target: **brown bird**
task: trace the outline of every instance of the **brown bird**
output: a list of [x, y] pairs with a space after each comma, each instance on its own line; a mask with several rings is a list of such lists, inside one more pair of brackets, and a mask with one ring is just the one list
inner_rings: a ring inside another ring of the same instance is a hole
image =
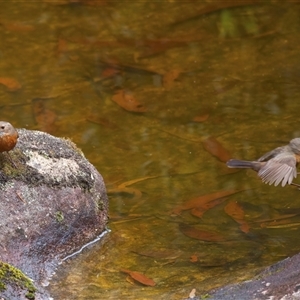
[[250, 168], [256, 171], [264, 183], [268, 183], [270, 185], [274, 184], [276, 187], [281, 181], [281, 185], [284, 186], [288, 184], [299, 186], [299, 185], [292, 183], [293, 179], [297, 177], [297, 171], [296, 167], [300, 160], [300, 138], [296, 138], [291, 140], [289, 144], [284, 146], [279, 147], [265, 154], [261, 157], [254, 161], [250, 161], [231, 159], [226, 163], [229, 168]]
[[17, 142], [19, 136], [17, 131], [10, 123], [2, 121], [0, 121], [0, 152], [7, 152], [8, 155], [12, 163], [15, 165], [12, 160], [8, 152], [14, 148]]

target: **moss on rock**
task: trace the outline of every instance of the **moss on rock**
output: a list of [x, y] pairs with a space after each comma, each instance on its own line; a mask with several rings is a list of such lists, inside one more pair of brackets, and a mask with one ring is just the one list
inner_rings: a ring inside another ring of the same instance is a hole
[[18, 289], [22, 290], [26, 293], [25, 296], [28, 299], [35, 299], [35, 295], [36, 289], [32, 282], [32, 280], [26, 276], [23, 272], [9, 264], [4, 262], [0, 261], [0, 292], [2, 292], [6, 289], [8, 285]]

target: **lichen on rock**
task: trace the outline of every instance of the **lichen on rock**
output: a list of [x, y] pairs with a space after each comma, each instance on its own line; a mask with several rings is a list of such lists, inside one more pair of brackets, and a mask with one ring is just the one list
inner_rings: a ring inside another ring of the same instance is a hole
[[5, 152], [0, 155], [0, 200], [1, 204], [0, 217], [0, 243], [3, 248], [0, 253], [0, 260], [18, 268], [37, 283], [46, 282], [61, 259], [80, 249], [83, 245], [94, 239], [104, 231], [108, 218], [108, 200], [103, 179], [94, 166], [89, 163], [81, 152], [70, 140], [58, 138], [42, 132], [23, 129], [18, 129], [19, 137], [17, 145], [10, 153], [11, 161]]

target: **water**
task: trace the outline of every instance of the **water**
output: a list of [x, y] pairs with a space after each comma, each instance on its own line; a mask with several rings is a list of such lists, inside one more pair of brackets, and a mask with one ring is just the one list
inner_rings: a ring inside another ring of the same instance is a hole
[[[35, 3], [4, 4], [1, 13], [0, 78], [12, 78], [22, 86], [12, 91], [0, 85], [1, 118], [21, 127], [46, 131], [57, 136], [69, 137], [76, 143], [104, 177], [110, 197], [110, 232], [103, 241], [64, 263], [49, 286], [56, 299], [184, 299], [194, 287], [198, 296], [217, 286], [249, 278], [261, 268], [298, 252], [299, 208], [299, 191], [292, 187], [271, 187], [263, 184], [254, 172], [243, 170], [233, 173], [219, 160], [202, 147], [208, 137], [213, 137], [224, 147], [220, 150], [223, 156], [225, 147], [233, 158], [253, 159], [299, 135], [298, 121], [299, 101], [299, 44], [298, 39], [300, 7], [296, 4], [251, 5], [247, 6], [222, 8], [219, 3], [215, 4], [192, 2], [92, 2], [66, 3], [54, 3], [49, 2]], [[191, 198], [219, 191], [242, 188], [246, 191], [233, 194], [198, 218], [191, 215], [191, 208], [176, 216], [171, 212]], [[239, 224], [227, 215], [224, 209], [229, 202], [237, 202], [243, 210], [250, 229], [248, 233], [242, 231]], [[156, 282], [156, 287], [144, 286], [132, 280], [122, 269], [140, 272]], [[204, 241], [187, 235], [183, 228], [189, 228], [193, 235], [200, 230], [213, 232], [222, 237], [222, 241]], [[133, 104], [125, 109], [123, 97], [133, 100]], [[142, 108], [145, 112], [128, 111]], [[121, 98], [112, 98], [119, 93]]]

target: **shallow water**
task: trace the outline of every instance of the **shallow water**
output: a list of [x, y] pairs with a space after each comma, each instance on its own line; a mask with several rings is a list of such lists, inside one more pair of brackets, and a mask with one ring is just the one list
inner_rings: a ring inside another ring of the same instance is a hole
[[[298, 215], [300, 204], [299, 191], [292, 187], [274, 187], [263, 184], [253, 171], [232, 172], [224, 164], [226, 157], [242, 158], [251, 160], [299, 135], [299, 43], [298, 39], [300, 6], [292, 3], [265, 5], [248, 2], [248, 6], [234, 7], [234, 2], [226, 8], [216, 4], [172, 2], [136, 2], [84, 1], [70, 4], [66, 1], [54, 4], [49, 2], [13, 5], [6, 2], [1, 13], [0, 82], [1, 119], [9, 121], [17, 127], [42, 130], [57, 136], [69, 137], [76, 143], [104, 177], [110, 197], [110, 232], [102, 241], [65, 263], [58, 270], [50, 285], [50, 289], [56, 299], [184, 299], [194, 287], [198, 296], [217, 286], [249, 278], [261, 268], [299, 251], [298, 235], [300, 223]], [[183, 203], [195, 197], [231, 189], [244, 190], [232, 193], [222, 202], [216, 203], [199, 218], [192, 215], [193, 206], [174, 214]], [[226, 213], [228, 203], [237, 203], [244, 214], [242, 221], [250, 226], [248, 231]], [[155, 287], [141, 285], [129, 277], [122, 269], [137, 271], [154, 280]], [[211, 148], [204, 150], [205, 144], [218, 150], [215, 157]], [[204, 240], [203, 231], [215, 233]]]

